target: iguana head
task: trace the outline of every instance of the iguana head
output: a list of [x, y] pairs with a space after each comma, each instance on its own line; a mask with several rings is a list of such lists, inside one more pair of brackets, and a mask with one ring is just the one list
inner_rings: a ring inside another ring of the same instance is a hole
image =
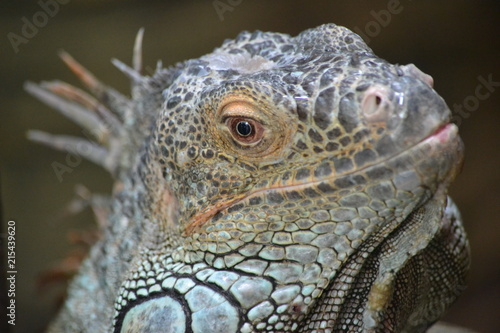
[[[222, 279], [230, 280], [239, 276], [254, 277], [253, 283], [227, 284], [229, 301], [217, 313], [223, 318], [235, 316], [223, 330], [259, 328], [277, 310], [275, 329], [294, 330], [323, 305], [322, 294], [334, 285], [353, 254], [369, 240], [372, 251], [415, 210], [440, 192], [438, 200], [443, 205], [447, 186], [456, 173], [462, 157], [461, 143], [455, 126], [449, 124], [450, 112], [442, 98], [432, 89], [432, 79], [412, 65], [402, 66], [392, 65], [374, 55], [358, 36], [343, 28], [333, 25], [325, 25], [304, 32], [294, 38], [281, 34], [257, 32], [243, 33], [208, 55], [179, 65], [171, 82], [162, 92], [163, 103], [140, 167], [149, 194], [146, 201], [157, 239], [169, 239], [170, 245], [160, 243], [159, 248], [169, 247], [162, 259], [165, 267], [201, 264], [219, 271]], [[143, 308], [132, 311], [125, 319], [123, 328], [136, 326], [134, 318], [159, 316], [157, 312], [146, 310], [145, 302]], [[436, 230], [442, 214], [438, 213], [427, 237], [427, 243]], [[212, 316], [201, 311], [199, 316], [212, 325], [218, 325]], [[394, 267], [397, 272], [406, 263], [408, 256]], [[160, 70], [152, 79], [160, 81], [163, 74]], [[195, 301], [190, 298], [188, 307], [196, 309]], [[218, 287], [224, 289], [223, 282], [213, 280]], [[356, 266], [351, 275], [363, 269]], [[134, 306], [125, 302], [124, 310]], [[408, 247], [408, 254], [418, 251]]]
[[[28, 90], [71, 115], [76, 121], [104, 135], [108, 148], [86, 153], [88, 157], [110, 169], [118, 180], [107, 226], [72, 287], [73, 292], [56, 327], [101, 331], [109, 328], [112, 316], [114, 332], [275, 332], [380, 331], [422, 331], [437, 319], [462, 287], [467, 264], [467, 244], [455, 206], [446, 199], [447, 187], [459, 170], [463, 152], [456, 126], [449, 123], [450, 110], [432, 87], [432, 78], [411, 65], [392, 65], [374, 55], [360, 37], [346, 29], [330, 24], [303, 32], [296, 37], [274, 33], [243, 33], [208, 55], [165, 69], [159, 68], [151, 78], [139, 75], [140, 61], [134, 61], [134, 70], [116, 62], [133, 80], [132, 101], [105, 87], [66, 55], [64, 59], [103, 103], [99, 104], [84, 93], [57, 83], [40, 87], [28, 85]], [[103, 128], [98, 120], [64, 101], [55, 99], [54, 93], [80, 103], [101, 116], [110, 126]], [[109, 117], [104, 104], [118, 115]], [[37, 134], [38, 141], [50, 141], [45, 135]], [[86, 325], [74, 323], [83, 315]], [[88, 305], [88, 293], [96, 295]], [[112, 301], [115, 313], [109, 309]]]
[[[270, 215], [284, 226], [317, 211], [330, 211], [326, 220], [349, 220], [359, 216], [359, 209], [369, 209], [374, 217], [384, 210], [384, 216], [405, 216], [394, 209], [425, 201], [447, 177], [460, 155], [459, 142], [454, 125], [448, 125], [450, 112], [442, 98], [432, 89], [432, 79], [412, 65], [402, 66], [392, 65], [374, 55], [358, 36], [346, 29], [332, 25], [326, 25], [305, 32], [294, 38], [281, 34], [257, 32], [241, 34], [210, 54], [184, 63], [176, 78], [163, 92], [164, 104], [154, 126], [154, 134], [148, 145], [146, 172], [147, 188], [155, 188], [151, 201], [163, 197], [157, 193], [165, 190], [176, 204], [155, 209], [159, 223], [166, 223], [169, 229], [177, 229], [185, 237], [198, 237], [216, 228], [220, 232], [233, 230], [237, 223], [251, 224], [269, 221]], [[221, 226], [228, 222], [232, 223], [228, 230]]]

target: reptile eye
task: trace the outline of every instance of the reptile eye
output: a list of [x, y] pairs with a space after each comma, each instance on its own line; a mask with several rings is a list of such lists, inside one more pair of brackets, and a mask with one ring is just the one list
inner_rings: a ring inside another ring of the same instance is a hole
[[257, 143], [262, 139], [264, 130], [263, 126], [255, 120], [250, 118], [238, 117], [228, 117], [226, 120], [226, 126], [228, 127], [233, 138], [240, 143], [245, 144], [253, 144]]
[[239, 135], [243, 137], [246, 137], [250, 135], [254, 132], [254, 130], [252, 126], [249, 122], [245, 121], [241, 121], [236, 124], [236, 131], [238, 134]]
[[[210, 117], [215, 121], [215, 127], [210, 126], [209, 130], [215, 130], [212, 135], [219, 140], [221, 147], [230, 153], [247, 161], [251, 161], [264, 164], [263, 159], [281, 158], [281, 153], [288, 145], [292, 136], [295, 132], [296, 128], [285, 110], [280, 106], [278, 107], [268, 100], [268, 96], [261, 96], [256, 93], [250, 96], [243, 94], [239, 90], [221, 99], [217, 109], [209, 108], [208, 111], [215, 111], [215, 118]], [[246, 90], [246, 86], [240, 90]]]

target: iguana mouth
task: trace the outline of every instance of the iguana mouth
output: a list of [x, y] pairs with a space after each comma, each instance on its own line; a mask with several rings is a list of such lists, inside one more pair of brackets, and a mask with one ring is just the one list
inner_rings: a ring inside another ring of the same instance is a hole
[[344, 174], [331, 176], [306, 182], [287, 184], [281, 184], [264, 188], [260, 188], [233, 196], [220, 201], [214, 205], [193, 215], [185, 228], [184, 234], [191, 234], [208, 222], [217, 214], [242, 201], [269, 191], [283, 192], [291, 190], [302, 190], [309, 187], [323, 183], [332, 183], [335, 179], [355, 174], [372, 167], [392, 160], [396, 160], [404, 154], [407, 154], [420, 149], [425, 149], [425, 146], [430, 145], [430, 148], [439, 152], [451, 152], [451, 156], [444, 156], [444, 158], [461, 161], [453, 165], [451, 165], [447, 173], [445, 179], [451, 178], [452, 179], [460, 172], [461, 162], [463, 158], [463, 151], [461, 141], [458, 135], [458, 130], [457, 126], [451, 123], [445, 123], [437, 127], [431, 134], [426, 136], [421, 140], [407, 149], [387, 158], [365, 166], [359, 169]]
[[451, 123], [447, 123], [438, 127], [433, 133], [422, 140], [422, 142], [424, 142], [430, 140], [437, 139], [440, 143], [444, 143], [448, 141], [450, 136], [451, 135], [452, 135], [456, 136], [457, 134], [458, 129], [457, 129], [456, 125], [455, 125]]

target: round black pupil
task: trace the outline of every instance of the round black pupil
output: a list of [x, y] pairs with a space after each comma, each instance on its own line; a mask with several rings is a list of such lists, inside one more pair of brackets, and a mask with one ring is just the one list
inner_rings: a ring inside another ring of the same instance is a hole
[[252, 132], [252, 127], [249, 122], [245, 121], [241, 121], [237, 123], [236, 127], [237, 133], [241, 136], [245, 137], [250, 135]]

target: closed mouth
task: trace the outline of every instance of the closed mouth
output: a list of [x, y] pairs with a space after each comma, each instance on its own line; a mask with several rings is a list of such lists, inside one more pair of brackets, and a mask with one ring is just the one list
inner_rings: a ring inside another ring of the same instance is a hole
[[452, 137], [456, 136], [457, 132], [457, 126], [451, 123], [448, 123], [438, 127], [433, 133], [425, 138], [422, 142], [426, 142], [431, 143], [431, 141], [436, 140], [441, 144], [445, 143]]

